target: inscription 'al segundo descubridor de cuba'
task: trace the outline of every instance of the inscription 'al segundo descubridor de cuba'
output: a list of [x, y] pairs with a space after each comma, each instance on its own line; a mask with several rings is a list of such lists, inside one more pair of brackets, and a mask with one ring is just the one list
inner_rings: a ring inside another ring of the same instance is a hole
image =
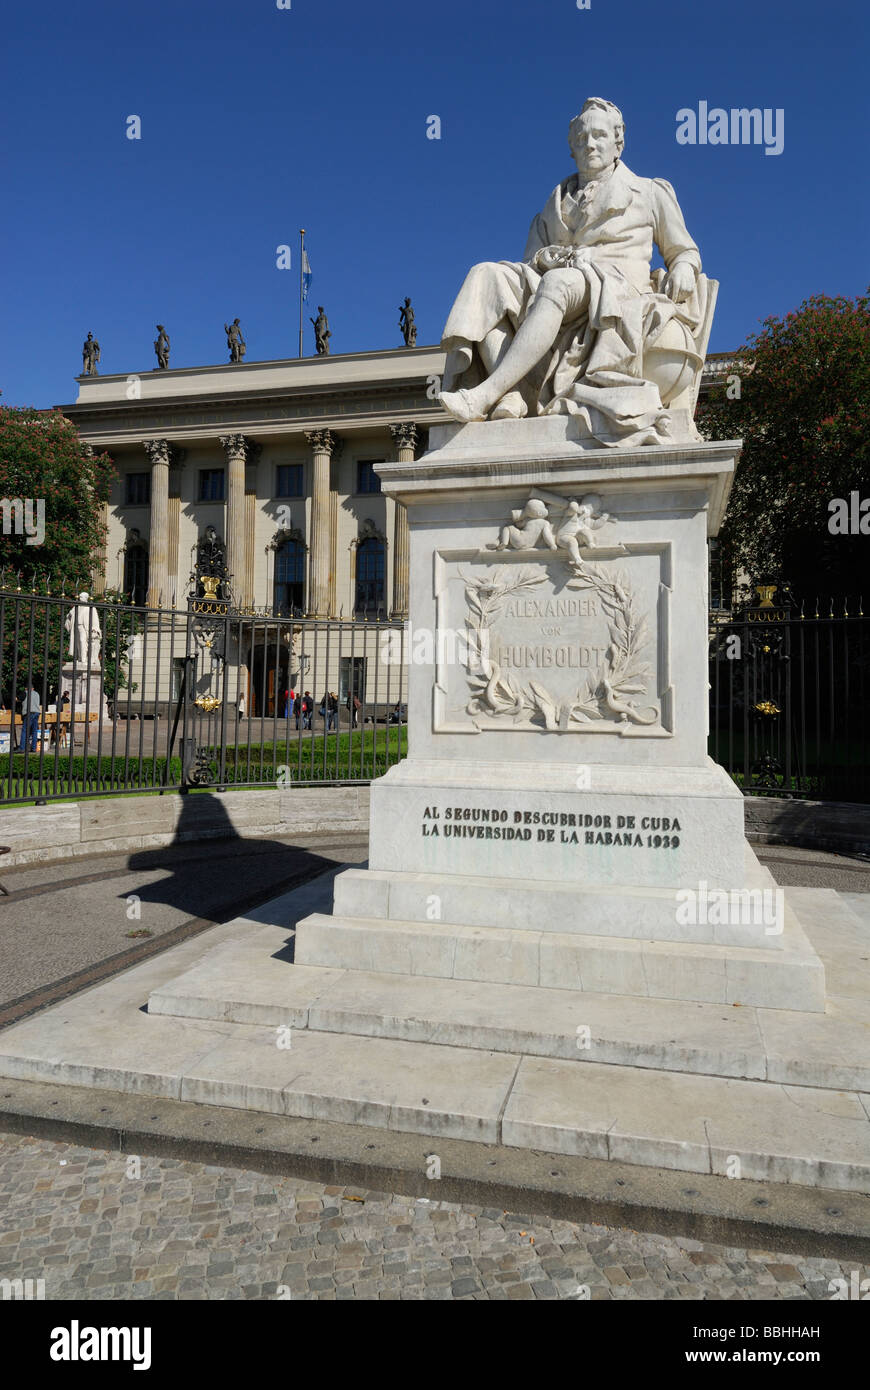
[[579, 812], [523, 810], [495, 806], [479, 807], [434, 805], [425, 807], [421, 823], [421, 834], [425, 838], [531, 842], [582, 846], [617, 846], [663, 850], [680, 848], [681, 823], [677, 817], [589, 811]]

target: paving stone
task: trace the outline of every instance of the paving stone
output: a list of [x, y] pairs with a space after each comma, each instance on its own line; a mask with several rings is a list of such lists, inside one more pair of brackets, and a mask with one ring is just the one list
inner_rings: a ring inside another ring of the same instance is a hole
[[472, 1277], [462, 1277], [451, 1282], [451, 1291], [455, 1297], [461, 1297], [478, 1292], [480, 1288], [477, 1280]]
[[[82, 1147], [5, 1134], [0, 1137], [0, 1272], [10, 1277], [46, 1277], [51, 1298], [114, 1300], [274, 1300], [280, 1283], [298, 1300], [556, 1301], [577, 1299], [584, 1285], [593, 1300], [679, 1299], [804, 1301], [830, 1298], [829, 1280], [850, 1277], [854, 1264], [759, 1249], [750, 1250], [478, 1207], [371, 1192], [175, 1160], [147, 1159], [147, 1180], [129, 1184], [118, 1157]], [[861, 1280], [870, 1276], [870, 1270], [858, 1267]]]

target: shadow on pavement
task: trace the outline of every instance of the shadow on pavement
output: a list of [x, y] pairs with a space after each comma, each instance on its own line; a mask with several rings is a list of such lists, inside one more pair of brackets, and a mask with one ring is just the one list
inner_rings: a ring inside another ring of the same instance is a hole
[[[127, 862], [130, 871], [150, 874], [163, 869], [168, 872], [135, 890], [142, 903], [168, 905], [190, 917], [216, 922], [227, 921], [345, 862], [340, 851], [334, 856], [321, 854], [309, 846], [288, 844], [283, 841], [241, 837], [226, 810], [219, 794], [185, 796], [173, 844], [132, 854]], [[353, 854], [348, 862], [359, 862], [365, 855]]]

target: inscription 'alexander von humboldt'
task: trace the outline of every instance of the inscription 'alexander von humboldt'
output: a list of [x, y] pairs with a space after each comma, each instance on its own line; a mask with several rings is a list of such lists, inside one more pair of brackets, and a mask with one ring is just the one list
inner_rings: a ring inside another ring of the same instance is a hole
[[[581, 669], [597, 667], [604, 661], [608, 646], [607, 642], [597, 645], [588, 642], [556, 645], [518, 640], [499, 633], [500, 640], [495, 649], [495, 658], [501, 668], [522, 671], [533, 669]], [[559, 619], [596, 618], [599, 614], [598, 604], [591, 597], [561, 598], [513, 600], [505, 604], [504, 617], [508, 620], [530, 620], [535, 621]], [[542, 629], [542, 636], [562, 636], [560, 626]]]

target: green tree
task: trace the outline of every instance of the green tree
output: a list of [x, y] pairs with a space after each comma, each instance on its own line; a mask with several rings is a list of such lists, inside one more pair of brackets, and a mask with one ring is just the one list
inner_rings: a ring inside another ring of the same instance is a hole
[[799, 598], [822, 594], [856, 594], [865, 589], [870, 541], [866, 536], [831, 534], [829, 502], [857, 490], [862, 498], [870, 497], [870, 438], [868, 434], [868, 401], [870, 397], [870, 297], [853, 299], [813, 295], [785, 318], [770, 317], [736, 354], [734, 371], [740, 381], [715, 387], [698, 408], [698, 426], [707, 439], [743, 439], [744, 444], [719, 544], [727, 566], [745, 571], [752, 581], [786, 578]]
[[[7, 705], [19, 698], [29, 677], [45, 697], [54, 693], [65, 651], [64, 617], [67, 610], [46, 602], [28, 601], [28, 595], [72, 595], [91, 586], [91, 572], [105, 536], [100, 505], [107, 500], [116, 469], [108, 454], [93, 454], [79, 439], [75, 426], [58, 410], [0, 407], [0, 493], [3, 531], [0, 535], [0, 622], [2, 626], [2, 699]], [[39, 526], [35, 535], [26, 535], [24, 521]], [[28, 509], [13, 506], [15, 499], [31, 504]], [[44, 535], [40, 535], [40, 517], [44, 522]], [[27, 656], [32, 642], [32, 664]]]

